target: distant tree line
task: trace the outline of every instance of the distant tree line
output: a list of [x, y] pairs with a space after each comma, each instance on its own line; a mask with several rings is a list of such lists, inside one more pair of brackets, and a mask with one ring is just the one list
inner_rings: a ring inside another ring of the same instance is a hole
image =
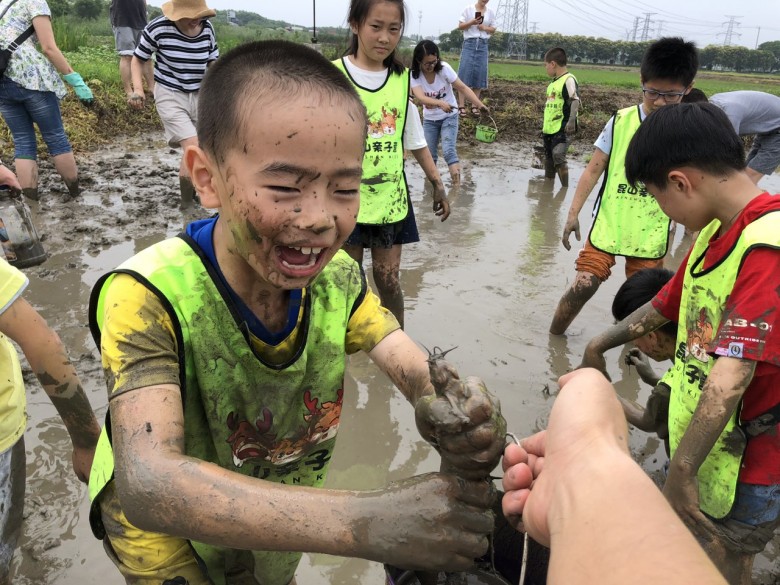
[[[584, 63], [638, 66], [645, 51], [650, 42], [613, 41], [608, 39], [582, 36], [565, 36], [555, 33], [534, 33], [527, 36], [526, 59], [531, 60], [542, 60], [544, 54], [549, 48], [561, 46], [568, 52], [570, 63]], [[700, 49], [700, 62], [703, 69], [759, 73], [771, 73], [780, 71], [780, 41], [769, 41], [762, 44], [755, 50], [740, 46], [710, 45]], [[47, 0], [54, 17], [69, 15], [84, 20], [107, 19], [109, 0]], [[291, 26], [287, 22], [271, 20], [253, 12], [236, 10], [234, 23], [247, 29], [241, 37], [245, 41], [256, 35], [263, 39], [271, 29], [287, 29]], [[341, 54], [346, 46], [348, 29], [327, 27], [316, 30], [317, 41], [328, 47], [333, 54]], [[518, 50], [517, 38], [499, 31], [494, 36], [489, 46], [493, 56], [505, 56]], [[460, 50], [463, 40], [463, 32], [456, 29], [439, 37], [439, 47], [446, 52], [456, 52]], [[159, 8], [149, 6], [149, 18], [154, 18], [162, 13]], [[226, 23], [227, 9], [218, 13], [216, 21]], [[297, 36], [314, 35], [313, 31], [309, 30]], [[509, 57], [519, 57], [516, 53]]]
[[[565, 48], [571, 63], [613, 64], [631, 66], [638, 66], [647, 47], [651, 41], [644, 42], [614, 41], [603, 38], [579, 36], [565, 36], [554, 33], [536, 33], [527, 35], [526, 59], [531, 60], [542, 60], [545, 52], [550, 48], [558, 46]], [[710, 70], [725, 70], [741, 72], [770, 73], [780, 71], [780, 41], [764, 42], [755, 50], [740, 46], [710, 45], [700, 49], [700, 64], [702, 68]], [[446, 52], [459, 51], [463, 41], [463, 32], [457, 29], [439, 36], [439, 47]], [[490, 52], [496, 56], [506, 55], [512, 47], [513, 35], [497, 32], [491, 41]]]

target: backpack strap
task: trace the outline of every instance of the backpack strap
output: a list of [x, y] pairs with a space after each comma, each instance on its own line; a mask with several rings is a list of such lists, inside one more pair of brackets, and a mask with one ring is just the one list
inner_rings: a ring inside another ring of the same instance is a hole
[[5, 50], [10, 50], [12, 53], [24, 42], [34, 33], [34, 29], [33, 25], [31, 25], [7, 46]]

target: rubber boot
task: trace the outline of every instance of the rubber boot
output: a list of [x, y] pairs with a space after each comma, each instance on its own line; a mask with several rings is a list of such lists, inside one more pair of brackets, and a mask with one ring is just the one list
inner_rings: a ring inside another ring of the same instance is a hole
[[191, 207], [195, 198], [195, 189], [189, 177], [183, 177], [179, 176], [181, 200], [180, 198], [180, 206], [182, 209]]
[[561, 182], [561, 187], [568, 187], [569, 179], [569, 175], [568, 166], [565, 162], [557, 168], [557, 173], [559, 178]]
[[40, 201], [40, 196], [39, 191], [37, 187], [33, 187], [29, 188], [24, 188], [22, 191], [24, 196], [31, 200], [36, 201]]
[[73, 198], [77, 197], [80, 193], [80, 187], [78, 178], [71, 181], [65, 180], [66, 185], [69, 193], [69, 198]]

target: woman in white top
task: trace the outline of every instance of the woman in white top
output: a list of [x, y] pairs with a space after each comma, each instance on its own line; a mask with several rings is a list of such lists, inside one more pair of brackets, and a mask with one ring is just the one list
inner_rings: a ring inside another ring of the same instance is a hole
[[[481, 91], [488, 88], [488, 41], [490, 37], [496, 30], [496, 16], [494, 11], [486, 6], [490, 0], [478, 0], [475, 4], [467, 6], [463, 11], [459, 20], [458, 28], [463, 31], [464, 40], [458, 74], [460, 78], [475, 94], [479, 98]], [[461, 116], [465, 116], [465, 95], [459, 91], [458, 100]], [[472, 102], [472, 115], [479, 115], [478, 105]]]
[[59, 102], [68, 92], [63, 80], [73, 88], [78, 98], [86, 103], [92, 102], [93, 95], [79, 73], [74, 71], [56, 44], [51, 21], [51, 12], [45, 0], [0, 0], [0, 11], [3, 15], [0, 25], [0, 47], [5, 48], [29, 29], [34, 33], [21, 42], [13, 53], [4, 74], [0, 78], [0, 111], [13, 136], [15, 155], [15, 169], [24, 194], [35, 201], [39, 198], [38, 185], [37, 144], [35, 126], [39, 129], [57, 171], [63, 179], [72, 198], [79, 194], [78, 173], [75, 158], [63, 127]]
[[441, 60], [438, 46], [430, 40], [423, 40], [414, 49], [411, 71], [411, 87], [414, 97], [423, 104], [423, 127], [426, 141], [434, 162], [438, 160], [438, 144], [441, 139], [444, 158], [448, 165], [453, 186], [460, 183], [460, 168], [456, 145], [458, 133], [458, 105], [452, 88], [458, 91], [459, 96], [467, 97], [477, 108], [487, 110], [487, 108], [467, 85], [462, 82], [450, 65]]

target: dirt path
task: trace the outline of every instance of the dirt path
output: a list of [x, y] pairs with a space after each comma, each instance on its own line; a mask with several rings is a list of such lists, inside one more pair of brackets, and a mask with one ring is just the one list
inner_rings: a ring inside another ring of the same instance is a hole
[[[454, 215], [443, 224], [432, 218], [429, 199], [423, 195], [423, 177], [415, 165], [409, 165], [409, 177], [423, 242], [404, 250], [402, 281], [406, 299], [408, 332], [426, 346], [460, 346], [449, 357], [463, 375], [480, 375], [500, 398], [512, 432], [522, 435], [545, 426], [556, 378], [578, 364], [585, 343], [608, 323], [611, 298], [621, 282], [622, 265], [588, 305], [564, 339], [547, 334], [552, 308], [572, 275], [575, 250], [566, 253], [559, 240], [563, 220], [584, 163], [581, 157], [571, 162], [574, 185], [567, 191], [545, 189], [537, 171], [530, 170], [531, 142], [504, 142], [510, 132], [501, 129], [496, 144], [460, 148], [464, 164], [464, 187], [451, 194]], [[46, 165], [41, 170], [43, 200], [32, 209], [50, 258], [43, 265], [27, 270], [31, 283], [26, 296], [62, 335], [99, 417], [104, 416], [107, 398], [98, 356], [87, 327], [86, 310], [91, 287], [100, 275], [149, 244], [179, 232], [188, 221], [207, 215], [203, 210], [180, 212], [176, 187], [179, 152], [168, 150], [160, 134], [123, 141], [90, 156], [78, 156], [86, 192], [77, 200], [66, 202], [55, 175]], [[67, 436], [46, 396], [27, 372], [30, 421], [27, 434], [28, 481], [24, 538], [15, 559], [16, 585], [120, 585], [121, 579], [88, 529], [85, 488], [72, 477]], [[378, 487], [393, 479], [438, 468], [438, 457], [418, 438], [411, 409], [363, 355], [350, 358], [341, 435], [329, 478], [330, 486], [366, 489]], [[299, 582], [356, 585], [383, 582], [378, 564], [314, 555], [306, 556], [299, 572]], [[608, 355], [609, 370], [622, 395], [644, 402], [650, 390], [625, 369], [617, 351]], [[650, 473], [658, 473], [665, 461], [661, 442], [635, 431], [630, 444], [636, 458]], [[777, 537], [758, 563], [755, 585], [776, 583], [780, 573]], [[765, 179], [764, 187], [780, 192], [780, 174]], [[671, 263], [679, 262], [684, 249], [678, 234]], [[580, 150], [590, 152], [589, 141], [580, 142]]]

